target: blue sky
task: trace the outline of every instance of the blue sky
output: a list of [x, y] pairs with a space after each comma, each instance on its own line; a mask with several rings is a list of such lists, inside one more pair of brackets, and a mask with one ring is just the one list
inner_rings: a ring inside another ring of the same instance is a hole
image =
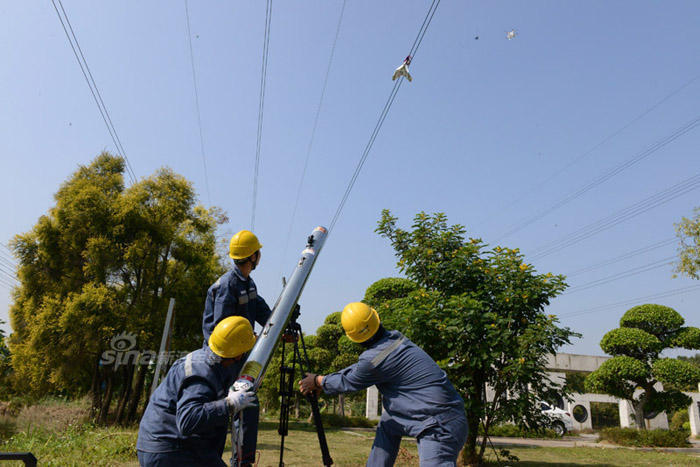
[[[323, 251], [302, 298], [302, 325], [312, 333], [328, 314], [361, 297], [374, 280], [397, 274], [390, 244], [373, 233], [382, 208], [390, 208], [405, 227], [417, 211], [445, 212], [451, 222], [465, 225], [471, 235], [493, 243], [513, 225], [557, 201], [699, 116], [700, 80], [696, 80], [536, 190], [537, 185], [700, 74], [700, 42], [697, 38], [700, 10], [698, 2], [598, 1], [471, 2], [443, 0], [412, 66], [413, 83], [404, 83], [341, 217]], [[221, 206], [231, 218], [226, 233], [250, 227], [261, 57], [265, 12], [265, 2], [189, 1], [211, 199], [207, 199], [199, 142], [183, 1], [76, 1], [63, 2], [136, 174], [142, 178], [165, 164], [194, 182], [203, 203]], [[282, 254], [342, 1], [273, 2], [256, 230], [264, 245], [263, 262], [254, 275], [261, 293], [273, 303], [281, 287], [280, 274], [289, 274], [306, 237], [316, 225], [329, 223], [392, 86], [391, 74], [408, 52], [429, 5], [429, 1], [348, 1], [288, 251]], [[16, 233], [27, 231], [50, 206], [59, 184], [81, 164], [114, 147], [73, 56], [50, 1], [1, 3], [0, 8], [0, 174], [5, 216], [0, 228], [0, 239], [4, 244]], [[500, 242], [520, 249], [526, 254], [700, 172], [700, 129], [693, 129], [637, 164]], [[697, 189], [558, 252], [532, 262], [541, 272], [566, 273], [674, 236], [674, 224], [699, 205]], [[673, 278], [670, 265], [561, 297], [550, 306], [550, 313], [567, 314], [699, 283], [686, 278]], [[615, 326], [628, 305], [561, 319], [585, 336], [564, 351], [601, 354], [598, 343], [603, 334]], [[571, 287], [626, 271], [674, 254], [677, 245], [670, 245], [570, 279]], [[693, 325], [700, 325], [700, 290], [658, 300], [677, 309]], [[9, 292], [0, 287], [0, 319], [8, 320]], [[509, 42], [504, 34], [515, 27], [519, 35]]]

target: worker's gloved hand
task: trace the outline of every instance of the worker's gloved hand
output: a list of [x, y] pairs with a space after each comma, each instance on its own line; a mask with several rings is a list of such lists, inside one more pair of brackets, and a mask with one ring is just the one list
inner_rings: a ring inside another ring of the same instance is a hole
[[229, 389], [228, 395], [225, 399], [228, 406], [231, 412], [238, 412], [246, 408], [257, 405], [257, 398], [254, 392], [246, 390], [237, 390]]
[[318, 375], [311, 373], [307, 373], [305, 377], [301, 379], [299, 383], [300, 390], [304, 395], [308, 394], [312, 392], [320, 393], [321, 388], [317, 384], [316, 380]]

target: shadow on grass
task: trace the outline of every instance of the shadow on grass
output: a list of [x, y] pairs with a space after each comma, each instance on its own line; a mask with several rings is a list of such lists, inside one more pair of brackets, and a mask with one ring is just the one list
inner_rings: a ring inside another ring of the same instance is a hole
[[539, 466], [550, 467], [580, 467], [593, 465], [596, 467], [619, 467], [619, 464], [600, 464], [596, 463], [594, 464], [582, 462], [561, 463], [557, 462], [528, 461], [511, 462], [505, 460], [500, 463], [494, 461], [488, 461], [483, 464], [486, 466], [496, 466], [501, 467], [504, 465], [509, 465], [521, 467], [535, 467]]
[[16, 424], [14, 420], [2, 417], [0, 420], [0, 441], [4, 441], [8, 439], [17, 432], [17, 428]]
[[[288, 427], [290, 431], [295, 431], [316, 432], [315, 425], [308, 423], [304, 422], [300, 422], [290, 421]], [[264, 430], [272, 430], [277, 431], [279, 425], [279, 421], [259, 421], [259, 431]], [[329, 432], [339, 431], [341, 428], [330, 427], [324, 426], [324, 431]]]

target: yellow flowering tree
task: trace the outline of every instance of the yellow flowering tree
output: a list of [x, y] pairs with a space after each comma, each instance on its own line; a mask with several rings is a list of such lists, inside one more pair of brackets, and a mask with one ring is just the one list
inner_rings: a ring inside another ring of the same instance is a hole
[[[397, 267], [416, 286], [402, 297], [390, 299], [378, 305], [378, 311], [388, 310], [396, 327], [424, 349], [445, 369], [454, 385], [463, 396], [470, 429], [465, 450], [465, 464], [481, 464], [486, 446], [486, 436], [492, 425], [505, 422], [513, 422], [533, 428], [543, 427], [547, 421], [536, 407], [538, 400], [550, 400], [561, 397], [564, 389], [547, 378], [545, 368], [547, 356], [578, 335], [568, 328], [559, 327], [554, 316], [545, 314], [545, 306], [566, 288], [563, 275], [538, 274], [532, 266], [527, 264], [519, 250], [500, 247], [489, 248], [480, 238], [467, 238], [465, 228], [460, 225], [448, 225], [445, 214], [416, 214], [411, 230], [400, 229], [390, 211], [384, 210], [376, 231], [390, 241], [398, 259]], [[480, 425], [485, 434], [480, 446], [477, 442]]]

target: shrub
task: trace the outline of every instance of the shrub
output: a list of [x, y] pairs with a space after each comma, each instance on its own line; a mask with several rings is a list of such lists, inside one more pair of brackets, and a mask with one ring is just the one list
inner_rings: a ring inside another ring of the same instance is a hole
[[333, 427], [359, 427], [370, 428], [374, 427], [376, 423], [364, 417], [350, 417], [329, 413], [322, 413], [321, 415], [324, 426]]
[[608, 441], [612, 443], [624, 446], [647, 447], [687, 447], [688, 445], [686, 433], [682, 431], [658, 429], [650, 430], [638, 430], [631, 428], [606, 428], [600, 432], [600, 439]]
[[688, 408], [677, 410], [673, 415], [669, 427], [671, 430], [678, 431], [687, 431], [687, 434], [690, 434], [689, 417]]

